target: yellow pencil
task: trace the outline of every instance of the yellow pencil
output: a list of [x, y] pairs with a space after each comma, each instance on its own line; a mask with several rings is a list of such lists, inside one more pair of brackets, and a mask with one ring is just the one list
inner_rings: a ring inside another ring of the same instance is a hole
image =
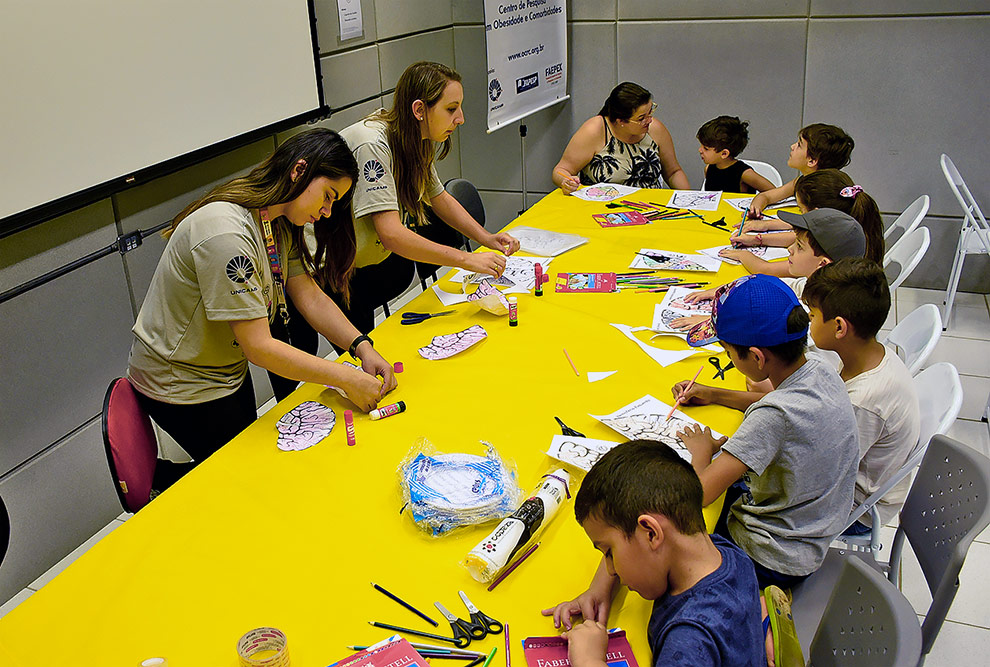
[[698, 370], [695, 375], [676, 400], [674, 405], [666, 417], [665, 422], [670, 420], [677, 408], [681, 403], [686, 393], [690, 391], [699, 375], [704, 368], [704, 363]]
[[576, 376], [581, 376], [575, 365], [573, 361], [569, 355], [566, 349], [563, 349], [564, 354], [571, 366]]

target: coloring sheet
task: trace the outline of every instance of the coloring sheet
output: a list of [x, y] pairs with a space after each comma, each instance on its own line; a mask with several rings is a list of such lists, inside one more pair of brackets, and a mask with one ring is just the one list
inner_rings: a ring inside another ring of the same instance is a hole
[[[788, 248], [757, 246], [753, 247], [746, 247], [741, 249], [750, 251], [753, 255], [766, 261], [774, 261], [788, 257]], [[737, 265], [742, 264], [738, 260], [720, 256], [719, 252], [724, 249], [731, 249], [732, 245], [725, 245], [699, 250], [699, 253], [715, 258], [726, 264]]]
[[590, 471], [592, 467], [602, 456], [619, 443], [612, 441], [599, 440], [590, 438], [559, 435], [554, 435], [550, 447], [547, 452], [550, 457], [585, 471]]
[[707, 211], [713, 211], [717, 210], [721, 199], [722, 191], [686, 190], [678, 190], [673, 193], [668, 203], [668, 207]]
[[688, 254], [656, 249], [643, 248], [639, 250], [629, 268], [642, 269], [650, 269], [680, 271], [698, 271], [713, 272], [718, 271], [721, 266], [721, 261], [703, 254]]
[[723, 200], [740, 212], [748, 210], [754, 197], [749, 197], [734, 199], [727, 198]]
[[572, 193], [572, 196], [586, 201], [597, 202], [608, 202], [623, 197], [627, 196], [639, 190], [641, 188], [612, 183], [598, 183], [580, 189]]
[[505, 270], [499, 278], [495, 279], [485, 274], [475, 273], [462, 269], [457, 270], [450, 280], [456, 282], [479, 283], [483, 280], [487, 279], [497, 286], [518, 286], [529, 290], [535, 286], [535, 265], [540, 263], [544, 275], [547, 275], [547, 269], [553, 257], [526, 257], [514, 255], [507, 258], [507, 262]]
[[587, 238], [572, 234], [566, 234], [530, 227], [523, 226], [513, 228], [510, 232], [520, 243], [520, 250], [533, 255], [555, 257], [569, 250], [588, 242]]
[[434, 337], [429, 345], [419, 348], [418, 352], [424, 358], [430, 360], [439, 360], [448, 358], [464, 351], [488, 337], [485, 329], [479, 325], [474, 325], [459, 332]]
[[625, 336], [634, 343], [657, 363], [664, 367], [668, 366], [700, 352], [702, 348], [694, 348], [687, 350], [669, 350], [656, 347], [643, 342], [634, 335], [637, 332], [652, 330], [648, 327], [632, 327], [627, 325], [615, 323], [610, 324], [617, 329]]
[[672, 287], [665, 295], [661, 302], [655, 306], [651, 330], [660, 333], [671, 333], [686, 336], [687, 332], [676, 329], [671, 326], [672, 322], [680, 318], [701, 315], [710, 316], [713, 302], [709, 299], [698, 303], [688, 303], [683, 299], [686, 295], [696, 291], [690, 288]]
[[[674, 449], [680, 456], [690, 463], [691, 455], [676, 434], [687, 425], [701, 424], [679, 410], [675, 410], [669, 422], [666, 418], [672, 407], [648, 394], [636, 401], [608, 415], [589, 415], [631, 440], [642, 438], [660, 441]], [[723, 436], [712, 429], [712, 434], [716, 439]]]
[[306, 449], [322, 441], [332, 430], [335, 424], [335, 414], [333, 410], [315, 401], [306, 401], [284, 414], [275, 425], [279, 433], [277, 443], [279, 449], [285, 451], [297, 451]]
[[432, 289], [442, 304], [442, 305], [446, 307], [466, 302], [468, 298], [468, 294], [458, 293], [452, 293], [441, 289], [435, 284], [433, 284]]

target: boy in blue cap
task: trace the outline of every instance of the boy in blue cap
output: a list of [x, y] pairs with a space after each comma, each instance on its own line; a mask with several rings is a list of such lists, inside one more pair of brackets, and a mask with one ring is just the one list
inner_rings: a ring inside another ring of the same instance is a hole
[[853, 498], [859, 454], [856, 419], [843, 381], [832, 367], [820, 359], [804, 357], [809, 319], [793, 291], [775, 276], [753, 275], [741, 278], [716, 297], [712, 319], [717, 336], [734, 365], [752, 382], [770, 381], [774, 389], [765, 395], [696, 384], [687, 391], [687, 382], [678, 383], [672, 390], [687, 405], [720, 404], [746, 411], [743, 422], [730, 438], [715, 439], [708, 428], [690, 427], [679, 434], [691, 455], [703, 487], [706, 506], [726, 492], [725, 508], [716, 531], [736, 543], [753, 559], [761, 589], [773, 585], [788, 589], [818, 569], [832, 540], [845, 526]]

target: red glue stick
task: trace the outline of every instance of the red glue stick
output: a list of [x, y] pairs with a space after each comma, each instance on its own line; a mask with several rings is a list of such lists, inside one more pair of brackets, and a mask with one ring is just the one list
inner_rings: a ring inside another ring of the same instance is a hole
[[542, 267], [540, 263], [535, 263], [534, 267], [535, 273], [535, 280], [536, 284], [535, 291], [535, 295], [539, 297], [543, 295], [543, 272]]
[[350, 410], [344, 410], [344, 418], [346, 431], [347, 445], [352, 447], [356, 444], [354, 423], [353, 420], [353, 412]]
[[369, 415], [372, 420], [377, 420], [398, 414], [406, 410], [406, 404], [402, 401], [398, 401], [397, 403], [385, 406], [371, 411]]

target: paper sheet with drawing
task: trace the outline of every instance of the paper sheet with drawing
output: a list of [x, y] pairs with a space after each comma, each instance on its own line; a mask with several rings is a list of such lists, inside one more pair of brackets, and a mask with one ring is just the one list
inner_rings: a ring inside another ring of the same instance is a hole
[[631, 268], [681, 271], [716, 272], [721, 266], [721, 261], [705, 255], [680, 253], [671, 251], [646, 248], [641, 248], [629, 266]]
[[614, 441], [599, 440], [590, 438], [561, 435], [554, 435], [547, 454], [552, 458], [585, 471], [590, 471], [592, 467], [602, 456], [619, 443]]
[[688, 190], [678, 190], [673, 192], [667, 206], [675, 208], [682, 208], [694, 210], [709, 211], [714, 211], [718, 209], [722, 194], [722, 191]]
[[521, 226], [512, 229], [510, 234], [520, 242], [520, 250], [533, 255], [554, 257], [588, 242], [588, 238], [572, 234], [565, 234], [532, 227]]
[[680, 335], [686, 335], [686, 331], [681, 331], [672, 327], [671, 322], [680, 318], [701, 315], [710, 316], [712, 304], [711, 299], [698, 303], [688, 303], [683, 299], [686, 295], [696, 291], [690, 288], [672, 287], [664, 296], [663, 300], [655, 306], [651, 329], [659, 333], [674, 333]]
[[334, 428], [336, 419], [334, 411], [330, 408], [316, 401], [306, 401], [286, 412], [275, 425], [278, 431], [277, 446], [282, 451], [299, 451], [309, 448], [323, 440]]
[[[755, 256], [766, 261], [773, 261], [782, 259], [788, 257], [788, 252], [787, 248], [760, 246], [744, 247], [743, 249], [749, 251]], [[742, 264], [737, 260], [720, 256], [719, 252], [724, 249], [731, 249], [732, 245], [724, 245], [700, 250], [697, 252], [717, 259], [726, 264], [737, 265]]]
[[430, 360], [439, 360], [448, 358], [464, 351], [488, 337], [485, 329], [479, 325], [474, 325], [462, 331], [434, 337], [429, 345], [419, 348], [418, 353], [424, 358]]
[[597, 202], [608, 202], [618, 198], [627, 196], [639, 190], [641, 188], [612, 183], [598, 183], [580, 189], [572, 193], [572, 196], [586, 201]]
[[544, 275], [548, 275], [547, 269], [553, 257], [526, 257], [514, 255], [507, 258], [506, 268], [502, 275], [497, 280], [485, 274], [474, 273], [463, 269], [458, 269], [450, 279], [453, 282], [463, 282], [467, 280], [471, 283], [479, 283], [483, 280], [488, 279], [496, 286], [518, 286], [529, 290], [535, 286], [535, 264], [541, 264]]
[[[680, 456], [690, 463], [691, 455], [676, 434], [687, 425], [703, 425], [679, 410], [675, 410], [669, 422], [666, 417], [672, 407], [648, 394], [638, 400], [607, 415], [589, 415], [631, 440], [643, 438], [660, 441], [674, 449]], [[714, 438], [722, 438], [721, 434], [712, 430]]]

